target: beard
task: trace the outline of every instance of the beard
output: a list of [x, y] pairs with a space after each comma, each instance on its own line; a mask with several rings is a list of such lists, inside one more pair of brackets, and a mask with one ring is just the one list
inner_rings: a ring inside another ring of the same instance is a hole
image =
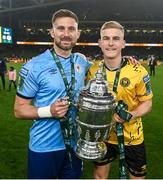
[[[57, 47], [63, 50], [68, 51], [72, 49], [76, 44], [76, 40], [75, 42], [73, 41], [72, 40], [70, 37], [65, 37], [61, 38], [61, 39], [57, 41], [58, 40], [54, 39], [54, 43], [55, 43]], [[66, 41], [68, 42], [66, 44], [61, 42]]]

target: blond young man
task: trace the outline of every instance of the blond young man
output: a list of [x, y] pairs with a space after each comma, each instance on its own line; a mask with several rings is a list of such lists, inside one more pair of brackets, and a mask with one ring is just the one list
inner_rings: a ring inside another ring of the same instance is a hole
[[[151, 110], [152, 106], [152, 96], [153, 96], [150, 84], [150, 78], [147, 72], [144, 67], [139, 64], [135, 65], [130, 63], [128, 59], [122, 58], [122, 51], [125, 47], [124, 33], [124, 29], [122, 25], [115, 21], [107, 22], [101, 27], [99, 45], [103, 53], [104, 58], [103, 67], [103, 72], [107, 81], [108, 81], [109, 87], [110, 90], [116, 93], [117, 100], [122, 101], [128, 106], [128, 112], [131, 116], [129, 122], [124, 120], [118, 113], [114, 113], [113, 120], [117, 123], [123, 124], [125, 151], [125, 158], [126, 162], [129, 172], [129, 177], [133, 179], [144, 179], [147, 172], [147, 168], [145, 148], [144, 141], [143, 128], [141, 118], [143, 116]], [[108, 150], [106, 155], [102, 161], [95, 162], [95, 170], [94, 175], [95, 179], [106, 179], [109, 173], [112, 161], [114, 161], [119, 153], [117, 135], [115, 127], [113, 127], [106, 143]], [[94, 74], [98, 66], [92, 66], [89, 70], [87, 78], [89, 79], [94, 77]]]

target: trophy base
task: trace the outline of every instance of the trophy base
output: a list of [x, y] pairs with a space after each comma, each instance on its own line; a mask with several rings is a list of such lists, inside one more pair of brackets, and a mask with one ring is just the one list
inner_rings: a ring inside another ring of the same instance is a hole
[[105, 155], [107, 151], [107, 148], [104, 142], [91, 142], [80, 139], [79, 139], [77, 143], [76, 155], [81, 159], [86, 160], [90, 160], [95, 161], [93, 160], [98, 160], [102, 159]]

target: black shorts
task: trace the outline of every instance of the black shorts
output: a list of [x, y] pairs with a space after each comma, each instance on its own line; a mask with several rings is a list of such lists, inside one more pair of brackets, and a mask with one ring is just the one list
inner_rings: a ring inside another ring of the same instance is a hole
[[[146, 155], [144, 141], [143, 143], [139, 145], [125, 146], [125, 160], [129, 171], [133, 176], [140, 177], [145, 176], [147, 172], [147, 168]], [[103, 159], [95, 162], [94, 161], [95, 165], [96, 165], [100, 166], [105, 165], [114, 161], [117, 157], [119, 153], [119, 150], [118, 145], [117, 145], [106, 143], [108, 151], [107, 152], [107, 153]]]

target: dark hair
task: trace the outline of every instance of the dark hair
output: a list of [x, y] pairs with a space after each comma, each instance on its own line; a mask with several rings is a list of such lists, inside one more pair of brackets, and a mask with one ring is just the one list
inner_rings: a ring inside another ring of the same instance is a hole
[[13, 71], [14, 69], [14, 67], [12, 65], [10, 68], [10, 71]]
[[61, 9], [57, 11], [53, 14], [52, 19], [52, 26], [53, 24], [57, 18], [65, 17], [69, 17], [74, 19], [78, 24], [79, 22], [77, 15], [71, 11], [66, 9]]

